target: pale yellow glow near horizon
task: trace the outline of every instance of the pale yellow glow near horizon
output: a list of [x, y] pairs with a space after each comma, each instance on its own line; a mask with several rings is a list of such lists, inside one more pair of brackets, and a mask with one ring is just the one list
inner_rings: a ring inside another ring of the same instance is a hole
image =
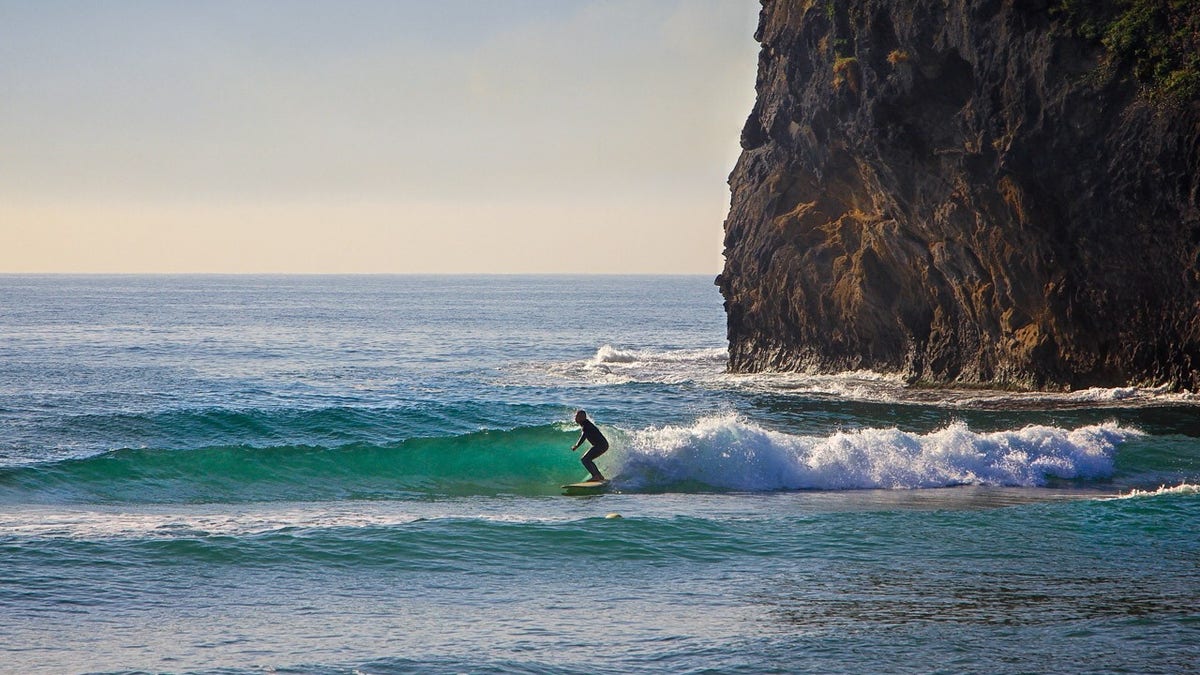
[[[112, 206], [0, 208], [0, 222], [22, 222], [30, 227], [0, 229], [0, 248], [6, 252], [5, 273], [316, 273], [321, 274], [428, 273], [644, 273], [683, 274], [719, 272], [723, 203], [691, 204], [662, 202], [624, 204], [473, 204], [409, 203], [403, 205], [331, 204]], [[709, 231], [682, 238], [673, 234], [707, 221]], [[697, 269], [694, 261], [708, 258], [709, 269]]]
[[0, 273], [717, 273], [721, 268], [722, 228], [729, 197], [725, 179], [737, 158], [739, 130], [752, 104], [757, 47], [752, 37], [758, 4], [752, 0], [498, 0], [494, 2], [235, 2], [223, 0], [193, 4], [5, 4], [0, 1], [0, 186]]

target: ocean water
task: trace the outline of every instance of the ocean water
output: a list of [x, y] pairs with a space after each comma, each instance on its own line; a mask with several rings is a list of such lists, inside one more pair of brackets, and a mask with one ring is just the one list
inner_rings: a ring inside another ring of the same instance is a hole
[[[0, 276], [0, 671], [18, 673], [405, 673], [1200, 672], [1200, 398], [1134, 388], [1048, 394], [915, 389], [876, 373], [727, 375], [721, 299], [708, 277], [287, 277]], [[563, 497], [559, 485], [584, 478], [571, 414], [585, 407], [613, 444], [598, 464], [613, 479], [610, 493]]]

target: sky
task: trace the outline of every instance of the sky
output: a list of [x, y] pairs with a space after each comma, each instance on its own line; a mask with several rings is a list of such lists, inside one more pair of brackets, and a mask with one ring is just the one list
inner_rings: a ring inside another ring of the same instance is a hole
[[739, 132], [754, 102], [756, 0], [329, 0], [112, 0], [0, 1], [0, 273], [718, 273], [722, 265], [722, 224], [730, 204], [726, 180], [737, 158]]

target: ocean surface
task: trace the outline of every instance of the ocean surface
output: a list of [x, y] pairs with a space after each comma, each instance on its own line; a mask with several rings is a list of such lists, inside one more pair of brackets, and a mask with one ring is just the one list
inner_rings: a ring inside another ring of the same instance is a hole
[[[727, 375], [721, 299], [710, 277], [578, 277], [0, 276], [0, 673], [865, 673], [1200, 673], [1200, 398], [1134, 388], [1043, 394], [914, 388], [877, 373]], [[613, 444], [598, 464], [613, 481], [606, 495], [564, 497], [559, 485], [583, 479], [572, 413], [584, 407]]]

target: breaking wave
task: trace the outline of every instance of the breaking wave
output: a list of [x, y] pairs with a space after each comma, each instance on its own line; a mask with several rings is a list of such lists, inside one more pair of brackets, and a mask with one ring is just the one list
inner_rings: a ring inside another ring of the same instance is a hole
[[[85, 457], [0, 469], [0, 503], [183, 503], [299, 501], [404, 500], [476, 495], [558, 495], [560, 485], [582, 477], [577, 455], [568, 451], [577, 434], [572, 424], [552, 424], [381, 443], [357, 442], [338, 445], [216, 445], [185, 449], [137, 448], [116, 450]], [[605, 426], [614, 449], [598, 461], [618, 491], [747, 491], [933, 488], [960, 485], [1041, 487], [1054, 480], [1104, 480], [1112, 477], [1117, 446], [1142, 432], [1110, 423], [1067, 429], [1042, 425], [981, 434], [959, 422], [925, 434], [890, 428], [871, 428], [820, 435], [799, 435], [768, 429], [732, 416], [704, 417], [688, 425], [653, 427], [631, 431]]]
[[979, 433], [958, 422], [924, 435], [891, 428], [839, 432], [826, 436], [801, 436], [769, 430], [732, 416], [703, 418], [692, 425], [652, 428], [633, 434], [621, 461], [619, 485], [628, 489], [673, 489], [690, 486], [722, 490], [754, 491], [787, 490], [903, 489], [974, 485], [1038, 487], [1053, 479], [1094, 480], [1112, 477], [1117, 446], [1140, 432], [1112, 423], [1069, 429], [1032, 425], [1019, 430]]
[[1132, 489], [1130, 492], [1119, 495], [1116, 499], [1135, 499], [1153, 497], [1190, 495], [1200, 494], [1200, 485], [1190, 484], [1185, 482], [1173, 487], [1161, 486], [1157, 489], [1151, 490]]
[[1165, 405], [1189, 405], [1200, 403], [1200, 394], [1173, 392], [1163, 388], [1129, 386], [1080, 390], [1072, 392], [1025, 392], [1002, 390], [911, 387], [901, 375], [864, 370], [834, 373], [791, 372], [727, 373], [728, 353], [726, 348], [670, 349], [626, 348], [604, 344], [589, 358], [571, 362], [535, 365], [520, 370], [524, 377], [548, 376], [558, 381], [565, 379], [600, 385], [651, 383], [670, 385], [692, 382], [716, 389], [733, 389], [766, 393], [880, 403], [894, 403], [987, 409], [1026, 409], [1104, 407], [1131, 407]]
[[649, 382], [671, 384], [692, 381], [712, 381], [723, 374], [727, 361], [727, 349], [721, 348], [666, 350], [632, 349], [621, 349], [605, 344], [589, 359], [568, 365], [563, 371], [568, 374], [574, 374], [594, 382], [608, 384], [618, 384], [632, 382]]

